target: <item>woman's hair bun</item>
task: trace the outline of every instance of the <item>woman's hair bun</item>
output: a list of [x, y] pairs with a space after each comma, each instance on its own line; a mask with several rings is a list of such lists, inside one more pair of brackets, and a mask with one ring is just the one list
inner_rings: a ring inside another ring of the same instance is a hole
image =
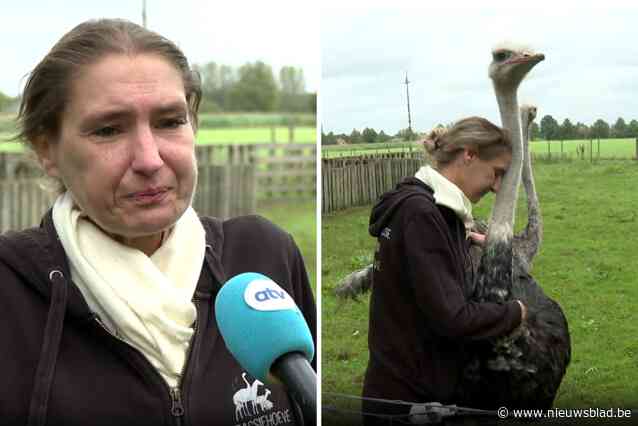
[[436, 127], [429, 132], [423, 141], [424, 146], [427, 152], [430, 154], [437, 150], [441, 149], [441, 139], [449, 130], [445, 127]]

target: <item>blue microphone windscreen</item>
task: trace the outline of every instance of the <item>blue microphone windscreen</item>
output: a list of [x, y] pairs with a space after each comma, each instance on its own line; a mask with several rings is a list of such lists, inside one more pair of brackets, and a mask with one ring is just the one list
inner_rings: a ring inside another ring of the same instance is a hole
[[314, 356], [314, 346], [311, 333], [303, 315], [290, 295], [269, 278], [261, 274], [249, 272], [235, 276], [223, 285], [215, 300], [216, 321], [227, 347], [239, 363], [248, 373], [262, 381], [266, 381], [270, 369], [275, 360], [286, 353], [301, 352], [310, 362]]

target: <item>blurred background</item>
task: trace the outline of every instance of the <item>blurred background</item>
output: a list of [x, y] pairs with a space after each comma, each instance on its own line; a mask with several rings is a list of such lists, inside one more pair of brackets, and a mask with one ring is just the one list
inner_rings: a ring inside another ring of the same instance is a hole
[[21, 229], [38, 224], [42, 215], [51, 205], [52, 199], [42, 188], [37, 167], [18, 141], [10, 141], [15, 134], [15, 117], [26, 76], [64, 34], [84, 20], [102, 18], [123, 18], [145, 26], [177, 43], [201, 75], [203, 89], [196, 148], [199, 170], [199, 183], [194, 205], [199, 214], [228, 218], [236, 215], [256, 213], [267, 217], [291, 233], [300, 247], [314, 286], [316, 255], [316, 178], [316, 94], [320, 76], [318, 18], [310, 1], [282, 1], [275, 4], [262, 5], [251, 2], [216, 3], [197, 0], [186, 0], [178, 3], [159, 0], [116, 0], [108, 2], [89, 2], [73, 0], [68, 2], [46, 1], [9, 2], [3, 5], [3, 24], [0, 28], [0, 52], [4, 61], [0, 71], [0, 232]]

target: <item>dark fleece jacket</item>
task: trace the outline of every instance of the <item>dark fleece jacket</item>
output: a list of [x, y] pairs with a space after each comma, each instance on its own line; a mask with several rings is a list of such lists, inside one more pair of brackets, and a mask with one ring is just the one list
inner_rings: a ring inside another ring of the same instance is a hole
[[[467, 301], [471, 295], [464, 293], [466, 275], [465, 270], [469, 257], [464, 225], [451, 209], [435, 204], [432, 189], [417, 179], [408, 178], [382, 196], [373, 209], [370, 219], [370, 234], [378, 239], [378, 246], [375, 256], [373, 286], [370, 304], [369, 329], [369, 362], [365, 376], [363, 397], [390, 399], [418, 402], [463, 403], [454, 399], [455, 389], [467, 358], [465, 348], [468, 342], [505, 335], [520, 324], [521, 310], [516, 300], [506, 304], [478, 303]], [[400, 413], [406, 411], [406, 407], [367, 401], [363, 405], [363, 412]]]
[[206, 253], [201, 275], [193, 299], [197, 312], [195, 331], [179, 388], [170, 389], [161, 376], [140, 352], [107, 331], [92, 313], [79, 290], [71, 280], [66, 255], [55, 231], [49, 211], [40, 227], [0, 236], [0, 375], [0, 425], [63, 425], [68, 426], [105, 425], [217, 425], [300, 424], [296, 408], [282, 387], [264, 384], [247, 375], [227, 349], [219, 333], [215, 319], [214, 301], [221, 285], [233, 276], [243, 272], [259, 272], [273, 279], [294, 298], [315, 337], [315, 306], [302, 258], [292, 238], [266, 220], [253, 216], [221, 221], [211, 218], [201, 218], [206, 234]]

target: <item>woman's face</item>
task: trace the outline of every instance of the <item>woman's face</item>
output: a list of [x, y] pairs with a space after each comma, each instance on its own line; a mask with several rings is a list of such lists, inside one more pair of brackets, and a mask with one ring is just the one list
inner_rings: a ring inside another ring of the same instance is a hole
[[489, 160], [483, 160], [474, 152], [466, 148], [463, 153], [464, 159], [466, 160], [463, 175], [463, 183], [461, 188], [472, 203], [476, 203], [485, 195], [490, 192], [498, 192], [503, 178], [510, 165], [512, 157], [510, 152], [506, 152]]
[[109, 233], [129, 238], [154, 235], [172, 226], [190, 205], [196, 183], [197, 175], [194, 153], [194, 134], [190, 122], [181, 73], [164, 59], [152, 54], [127, 55], [111, 54], [95, 63], [82, 68], [80, 73], [72, 82], [69, 101], [63, 113], [59, 140], [45, 144], [46, 148], [40, 154], [43, 165], [48, 174], [60, 178], [71, 192], [75, 201], [97, 225]]

